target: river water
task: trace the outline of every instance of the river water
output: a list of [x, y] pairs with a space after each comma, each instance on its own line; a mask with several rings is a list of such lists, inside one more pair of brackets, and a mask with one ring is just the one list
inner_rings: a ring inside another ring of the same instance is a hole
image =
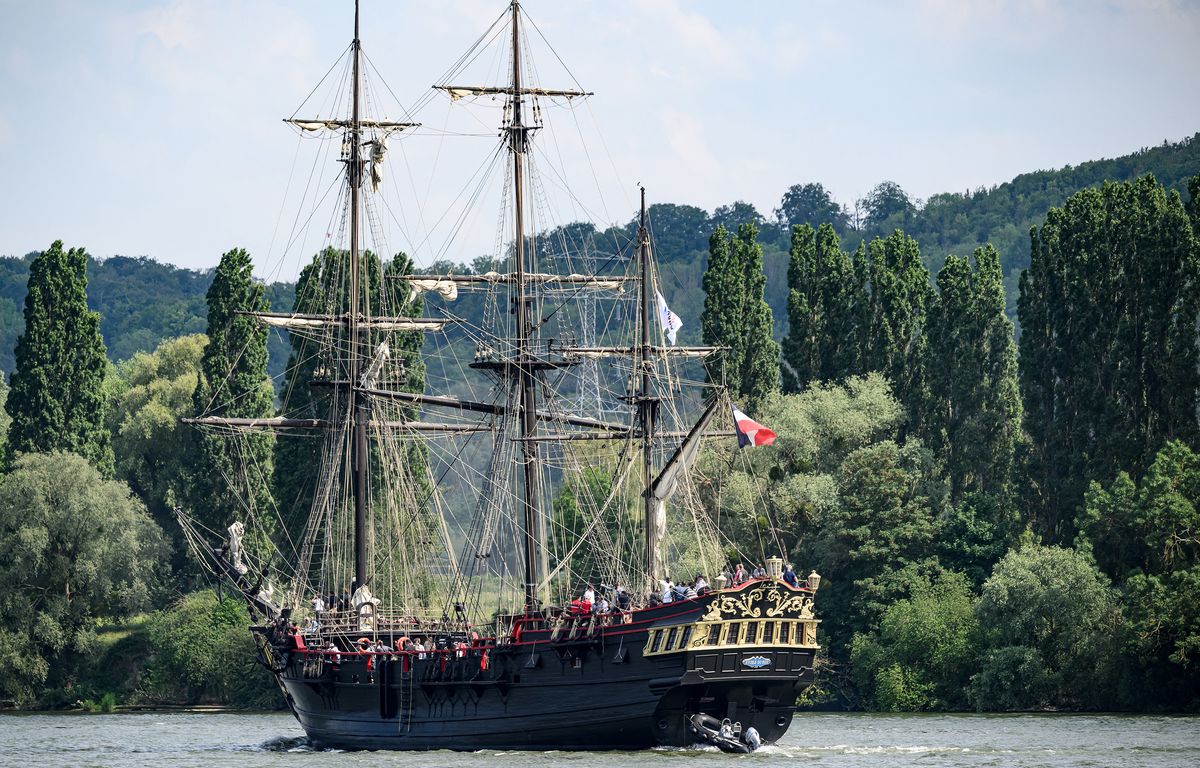
[[1124, 768], [1171, 768], [1200, 765], [1200, 717], [1085, 715], [894, 715], [806, 713], [799, 715], [783, 740], [749, 755], [726, 755], [712, 749], [652, 750], [634, 753], [580, 753], [550, 752], [402, 753], [315, 751], [309, 748], [296, 722], [287, 714], [144, 713], [103, 715], [67, 714], [0, 714], [0, 766], [148, 768], [152, 766], [288, 766], [292, 768], [340, 768], [347, 766], [434, 768], [547, 768], [565, 765], [569, 768], [716, 768], [731, 764], [739, 768], [811, 766], [887, 768], [891, 766], [951, 767], [1000, 766], [1007, 768], [1109, 766]]

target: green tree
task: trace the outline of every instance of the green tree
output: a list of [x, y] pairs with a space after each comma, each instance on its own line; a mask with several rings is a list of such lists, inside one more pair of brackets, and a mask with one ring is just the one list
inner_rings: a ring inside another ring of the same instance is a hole
[[1178, 438], [1193, 444], [1197, 437], [1197, 391], [1200, 375], [1195, 319], [1200, 311], [1200, 255], [1190, 219], [1180, 199], [1148, 175], [1131, 183], [1110, 183], [1074, 194], [1063, 207], [1050, 210], [1044, 225], [1031, 231], [1032, 262], [1022, 277], [1018, 310], [1021, 323], [1020, 384], [1031, 443], [1028, 500], [1041, 533], [1055, 541], [1072, 541], [1076, 511], [1091, 480], [1107, 481], [1123, 469], [1140, 478], [1164, 442]]
[[[619, 503], [603, 507], [612, 490], [612, 476], [604, 467], [588, 466], [581, 473], [573, 475], [562, 486], [553, 503], [554, 530], [561, 532], [561, 539], [569, 550], [590, 529], [590, 524], [600, 514], [607, 519], [599, 524], [605, 536], [621, 535], [631, 531], [631, 526], [617, 517], [622, 514]], [[583, 546], [573, 554], [567, 567], [570, 581], [566, 588], [572, 589], [581, 584], [598, 584], [612, 577], [613, 570], [597, 560], [597, 556], [604, 548]], [[628, 551], [635, 543], [631, 541], [614, 544], [618, 551]]]
[[196, 334], [162, 342], [152, 353], [139, 353], [129, 360], [117, 365], [115, 375], [111, 377], [108, 418], [116, 459], [116, 476], [130, 486], [138, 497], [144, 501], [158, 524], [172, 533], [182, 566], [184, 551], [173, 512], [174, 506], [183, 499], [192, 480], [191, 464], [194, 442], [190, 427], [180, 423], [180, 419], [192, 413], [193, 397], [207, 340], [203, 335]]
[[860, 354], [858, 322], [865, 298], [862, 284], [858, 281], [851, 258], [841, 247], [837, 234], [831, 224], [822, 224], [817, 232], [805, 224], [793, 227], [788, 274], [788, 333], [783, 343], [783, 378], [786, 391], [797, 391], [816, 381], [832, 381], [857, 373]]
[[[274, 415], [274, 393], [266, 372], [268, 331], [256, 318], [243, 313], [269, 309], [263, 286], [253, 279], [251, 259], [244, 249], [234, 249], [223, 254], [208, 292], [208, 341], [201, 360], [200, 375], [193, 394], [193, 411], [199, 415], [232, 418], [264, 418]], [[190, 497], [191, 512], [208, 527], [222, 532], [232, 521], [251, 514], [260, 533], [269, 533], [274, 515], [270, 484], [274, 436], [261, 432], [233, 435], [197, 431], [193, 433], [198, 455]]]
[[733, 238], [724, 227], [720, 226], [711, 235], [707, 266], [703, 280], [705, 296], [704, 309], [701, 320], [703, 340], [705, 344], [728, 347], [720, 356], [720, 367], [714, 366], [708, 368], [709, 380], [725, 383], [731, 393], [741, 392], [741, 365], [739, 340], [745, 335], [746, 320], [743, 314], [745, 290], [743, 279], [744, 272], [733, 246]]
[[865, 230], [881, 231], [897, 228], [907, 228], [917, 212], [917, 206], [903, 189], [894, 181], [882, 181], [857, 203], [863, 214], [861, 228]]
[[827, 224], [841, 233], [849, 229], [849, 218], [843, 208], [834, 201], [830, 193], [819, 183], [794, 184], [783, 194], [779, 207], [773, 212], [779, 225], [785, 232], [803, 224], [815, 229]]
[[87, 253], [81, 248], [64, 251], [62, 241], [57, 241], [31, 261], [24, 312], [25, 328], [16, 346], [16, 368], [5, 407], [12, 418], [7, 440], [8, 462], [21, 453], [68, 451], [84, 456], [106, 476], [113, 472], [113, 456], [104, 420], [104, 378], [107, 364], [104, 344], [99, 331], [99, 315], [87, 309]]
[[857, 635], [852, 644], [851, 661], [860, 694], [870, 707], [877, 710], [900, 711], [939, 709], [961, 709], [967, 704], [966, 687], [977, 665], [981, 642], [981, 627], [973, 609], [973, 597], [968, 580], [961, 574], [947, 572], [932, 582], [919, 582], [913, 586], [911, 596], [887, 606], [877, 632]]
[[852, 377], [839, 384], [815, 383], [800, 394], [771, 396], [762, 409], [762, 419], [773, 426], [779, 435], [769, 451], [741, 451], [732, 445], [715, 446], [706, 453], [704, 475], [717, 478], [707, 489], [709, 507], [719, 516], [732, 541], [739, 542], [747, 559], [758, 561], [770, 555], [792, 553], [800, 563], [814, 562], [810, 550], [798, 551], [798, 546], [812, 534], [817, 521], [825, 518], [839, 503], [834, 473], [851, 452], [894, 435], [904, 413], [892, 397], [886, 380], [878, 373], [865, 377]]
[[908, 430], [921, 435], [922, 412], [925, 401], [925, 322], [927, 309], [932, 301], [933, 290], [916, 241], [897, 230], [886, 238], [872, 240], [864, 255], [861, 249], [854, 259], [860, 282], [865, 273], [869, 295], [858, 323], [861, 333], [860, 368], [865, 371], [875, 370], [883, 372], [892, 383], [895, 396], [904, 405], [909, 418]]
[[94, 623], [97, 618], [123, 618], [147, 607], [160, 574], [160, 564], [166, 553], [162, 533], [124, 483], [105, 479], [81, 457], [68, 453], [19, 455], [11, 473], [0, 480], [0, 696], [29, 704], [44, 683], [63, 681], [72, 671], [79, 656], [88, 654], [95, 640]]
[[833, 657], [844, 660], [853, 634], [873, 631], [890, 603], [907, 594], [912, 585], [941, 571], [933, 552], [943, 488], [936, 478], [932, 454], [915, 439], [902, 445], [887, 439], [850, 452], [834, 475], [839, 503], [823, 510], [815, 525], [816, 530], [806, 541], [807, 558], [822, 576], [821, 613], [838, 619], [824, 625]]
[[1005, 297], [999, 255], [991, 246], [975, 250], [973, 270], [965, 258], [949, 256], [937, 277], [938, 292], [930, 307], [927, 324], [927, 370], [928, 396], [924, 434], [931, 448], [944, 460], [953, 502], [958, 504], [966, 493], [987, 494], [1005, 508], [1009, 500], [1016, 447], [1020, 432], [1021, 408], [1017, 377], [1017, 360], [1012, 325], [1005, 315]]
[[772, 337], [773, 325], [772, 311], [765, 299], [766, 277], [763, 270], [763, 251], [757, 240], [757, 228], [752, 224], [741, 224], [734, 242], [734, 249], [743, 265], [744, 284], [745, 288], [744, 313], [746, 320], [746, 334], [742, 343], [740, 384], [741, 394], [749, 408], [757, 410], [768, 395], [780, 389], [780, 347]]
[[983, 710], [1039, 708], [1049, 706], [1077, 708], [1115, 707], [1123, 621], [1115, 590], [1087, 555], [1074, 550], [1030, 544], [1008, 552], [985, 583], [975, 611], [987, 634], [986, 649], [980, 671], [972, 680], [969, 694], [976, 707]]
[[710, 217], [710, 226], [714, 229], [720, 225], [731, 231], [736, 231], [737, 227], [743, 224], [749, 223], [761, 229], [767, 222], [752, 204], [740, 200], [726, 205], [718, 206]]
[[1130, 654], [1144, 678], [1153, 687], [1155, 702], [1188, 707], [1200, 683], [1200, 602], [1196, 598], [1200, 575], [1200, 457], [1181, 441], [1170, 441], [1159, 452], [1139, 485], [1122, 471], [1107, 490], [1093, 481], [1078, 519], [1079, 547], [1091, 549], [1101, 567], [1119, 582], [1125, 593], [1131, 636]]
[[729, 390], [750, 410], [757, 408], [768, 394], [779, 389], [779, 347], [772, 337], [772, 313], [764, 298], [766, 278], [763, 272], [762, 249], [757, 242], [757, 228], [752, 224], [741, 224], [735, 236], [719, 225], [710, 239], [709, 263], [704, 276], [705, 305], [701, 323], [704, 343], [728, 348], [719, 361], [721, 369], [714, 365], [708, 369], [710, 380], [721, 381], [722, 371]]
[[205, 590], [184, 596], [170, 608], [155, 612], [147, 623], [147, 635], [150, 641], [150, 662], [144, 694], [152, 700], [173, 703], [215, 703], [247, 709], [276, 709], [282, 700], [269, 672], [259, 664], [247, 664], [255, 655], [256, 649], [248, 628], [251, 620], [241, 599], [218, 599], [211, 591]]
[[[647, 212], [657, 252], [662, 260], [668, 262], [687, 259], [691, 254], [702, 251], [705, 247], [707, 237], [711, 229], [709, 217], [706, 211], [696, 206], [662, 203], [650, 205]], [[629, 236], [636, 232], [638, 218], [636, 217], [625, 227]]]

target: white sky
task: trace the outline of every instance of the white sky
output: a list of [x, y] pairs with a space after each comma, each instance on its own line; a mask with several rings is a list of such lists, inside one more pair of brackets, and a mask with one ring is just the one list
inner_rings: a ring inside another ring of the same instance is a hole
[[[588, 211], [601, 223], [627, 221], [635, 206], [637, 181], [647, 185], [650, 200], [713, 207], [744, 198], [768, 216], [790, 184], [817, 180], [848, 204], [885, 178], [895, 180], [916, 197], [998, 183], [1024, 172], [1121, 154], [1200, 131], [1200, 3], [1182, 0], [913, 0], [909, 2], [804, 2], [793, 0], [526, 0], [524, 7], [593, 98], [572, 110], [546, 110], [556, 130], [543, 133], [541, 147], [570, 176], [577, 203], [562, 197], [551, 174], [543, 175], [549, 200], [537, 223], [564, 223]], [[318, 143], [300, 141], [279, 119], [291, 115], [346, 47], [351, 36], [351, 0], [0, 0], [0, 254], [21, 255], [60, 238], [97, 256], [142, 255], [193, 269], [212, 266], [229, 247], [247, 247], [266, 278], [292, 278], [325, 233], [284, 248]], [[430, 128], [457, 127], [486, 137], [449, 139], [429, 128], [391, 146], [387, 247], [415, 252], [420, 262], [439, 255], [462, 261], [495, 250], [499, 190], [493, 183], [448, 246], [449, 222], [459, 219], [454, 199], [495, 144], [496, 110], [438, 99], [415, 116]], [[503, 0], [363, 0], [363, 48], [398, 98], [412, 105], [504, 8]], [[553, 54], [535, 37], [534, 55], [544, 87], [573, 86]], [[468, 79], [487, 80], [494, 58], [482, 57]]]

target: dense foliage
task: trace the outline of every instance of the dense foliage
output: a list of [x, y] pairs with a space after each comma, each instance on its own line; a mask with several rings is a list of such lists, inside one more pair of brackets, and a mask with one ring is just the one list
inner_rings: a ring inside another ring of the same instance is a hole
[[64, 251], [62, 242], [58, 240], [31, 262], [24, 314], [25, 328], [17, 343], [14, 374], [5, 406], [11, 418], [6, 441], [6, 462], [23, 453], [69, 451], [85, 457], [105, 474], [112, 473], [113, 459], [109, 434], [104, 425], [104, 399], [103, 386], [106, 368], [105, 348], [99, 332], [100, 315], [87, 309], [86, 253], [82, 248]]
[[90, 654], [95, 640], [94, 623], [98, 617], [126, 617], [148, 607], [165, 554], [162, 533], [124, 483], [105, 479], [81, 457], [63, 453], [21, 455], [8, 475], [0, 479], [0, 627], [0, 697], [27, 703], [36, 700], [44, 685], [61, 685], [67, 682], [78, 658]]
[[194, 477], [195, 443], [192, 429], [179, 420], [193, 414], [193, 395], [199, 379], [201, 362], [207, 343], [206, 336], [196, 334], [166, 341], [151, 353], [137, 353], [130, 359], [113, 367], [106, 384], [109, 391], [108, 424], [116, 457], [116, 476], [128, 484], [136, 495], [143, 500], [156, 522], [171, 535], [175, 545], [175, 570], [182, 573], [190, 569], [173, 508], [187, 500]]
[[772, 313], [764, 298], [766, 279], [763, 269], [762, 248], [757, 242], [758, 230], [754, 223], [743, 223], [734, 234], [719, 225], [710, 238], [709, 263], [704, 275], [705, 307], [701, 319], [702, 337], [705, 344], [723, 348], [708, 368], [708, 380], [725, 384], [735, 399], [752, 412], [757, 409], [765, 397], [779, 388], [779, 347], [772, 337]]
[[270, 709], [278, 706], [278, 692], [268, 671], [255, 662], [256, 648], [247, 628], [250, 620], [244, 603], [234, 594], [219, 600], [210, 589], [183, 597], [171, 607], [153, 614], [146, 623], [145, 632], [153, 659], [137, 697], [151, 702], [220, 703], [247, 709]]
[[1140, 476], [1166, 439], [1197, 439], [1196, 411], [1200, 372], [1196, 327], [1200, 304], [1200, 255], [1195, 234], [1181, 199], [1148, 176], [1131, 183], [1113, 183], [1072, 196], [1062, 208], [1051, 209], [1043, 226], [1032, 232], [1032, 263], [1021, 279], [1021, 387], [1031, 444], [1029, 504], [1041, 527], [1054, 541], [1071, 541], [1074, 513], [1090, 480], [1107, 480], [1123, 469]]

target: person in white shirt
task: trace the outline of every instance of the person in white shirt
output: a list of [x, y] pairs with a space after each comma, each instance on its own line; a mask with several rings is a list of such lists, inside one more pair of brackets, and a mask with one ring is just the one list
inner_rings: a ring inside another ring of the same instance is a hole
[[593, 587], [589, 584], [586, 588], [583, 593], [582, 599], [586, 602], [590, 604], [594, 604], [596, 602], [595, 597], [595, 592]]
[[669, 603], [673, 601], [674, 597], [674, 584], [669, 580], [660, 580], [661, 594], [661, 601], [664, 603]]

